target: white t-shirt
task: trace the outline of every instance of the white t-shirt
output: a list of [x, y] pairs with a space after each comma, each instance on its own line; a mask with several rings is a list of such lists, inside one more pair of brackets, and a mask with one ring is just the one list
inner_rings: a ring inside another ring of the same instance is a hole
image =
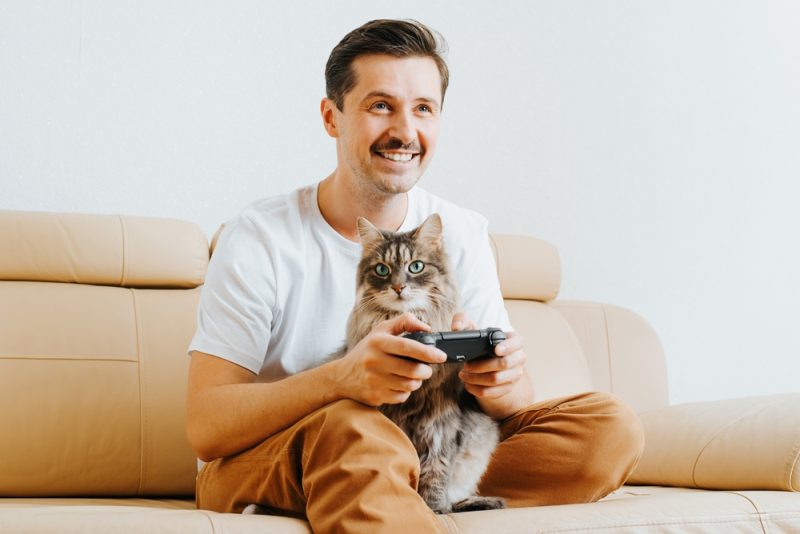
[[[209, 266], [198, 309], [197, 330], [189, 348], [229, 360], [257, 374], [260, 381], [273, 381], [322, 364], [344, 345], [347, 319], [355, 299], [356, 272], [361, 253], [360, 244], [349, 241], [332, 229], [322, 216], [317, 203], [317, 185], [312, 185], [295, 191], [289, 195], [264, 199], [253, 203], [225, 227], [220, 236]], [[486, 219], [477, 213], [461, 208], [416, 187], [409, 192], [406, 218], [399, 231], [409, 231], [416, 227], [429, 215], [436, 212], [442, 217], [444, 241], [461, 294], [463, 311], [482, 328], [491, 326], [511, 330], [501, 293], [488, 237]]]

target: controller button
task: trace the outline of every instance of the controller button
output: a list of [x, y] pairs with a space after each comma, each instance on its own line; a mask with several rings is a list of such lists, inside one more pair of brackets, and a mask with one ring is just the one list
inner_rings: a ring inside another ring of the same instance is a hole
[[434, 345], [436, 344], [436, 340], [434, 336], [428, 335], [424, 335], [419, 338], [419, 342], [420, 342], [427, 345]]
[[496, 330], [491, 332], [490, 336], [490, 340], [493, 345], [498, 345], [503, 341], [507, 339], [505, 333], [500, 330]]

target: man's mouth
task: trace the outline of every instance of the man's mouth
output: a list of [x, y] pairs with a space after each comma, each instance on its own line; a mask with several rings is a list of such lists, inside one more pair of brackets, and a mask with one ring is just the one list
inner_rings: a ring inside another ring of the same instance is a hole
[[395, 152], [379, 151], [375, 151], [375, 153], [384, 158], [394, 162], [405, 163], [409, 162], [418, 155], [417, 153], [403, 152]]
[[411, 162], [415, 158], [423, 153], [421, 146], [416, 140], [408, 143], [404, 143], [395, 137], [382, 142], [376, 142], [371, 148], [371, 152], [387, 160], [402, 164]]

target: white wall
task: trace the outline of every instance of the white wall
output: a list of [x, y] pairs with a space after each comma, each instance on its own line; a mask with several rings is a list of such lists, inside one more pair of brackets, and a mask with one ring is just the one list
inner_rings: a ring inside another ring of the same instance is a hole
[[491, 3], [474, 1], [338, 2], [50, 1], [0, 0], [0, 208], [136, 214], [182, 218], [197, 222], [209, 233], [251, 201], [321, 179], [335, 167], [334, 146], [322, 129], [317, 108], [324, 91], [323, 68], [329, 51], [347, 31], [374, 17], [414, 17], [442, 31], [450, 42], [451, 87], [447, 97], [440, 149], [423, 186], [489, 216], [492, 231], [535, 234], [558, 245], [565, 265], [562, 297], [606, 301], [630, 307], [648, 318], [662, 337], [667, 352], [673, 402], [798, 390], [800, 336], [796, 336], [800, 295], [800, 225], [796, 207], [800, 193], [800, 4], [789, 1], [524, 1]]

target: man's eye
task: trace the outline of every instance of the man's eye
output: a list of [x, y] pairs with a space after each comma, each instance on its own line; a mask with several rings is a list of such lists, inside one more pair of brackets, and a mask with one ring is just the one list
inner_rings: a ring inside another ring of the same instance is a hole
[[418, 109], [423, 112], [426, 113], [431, 113], [432, 111], [431, 107], [423, 104], [424, 105], [420, 105]]
[[384, 102], [378, 102], [372, 105], [372, 109], [374, 109], [380, 111], [384, 111], [389, 109], [388, 105]]

